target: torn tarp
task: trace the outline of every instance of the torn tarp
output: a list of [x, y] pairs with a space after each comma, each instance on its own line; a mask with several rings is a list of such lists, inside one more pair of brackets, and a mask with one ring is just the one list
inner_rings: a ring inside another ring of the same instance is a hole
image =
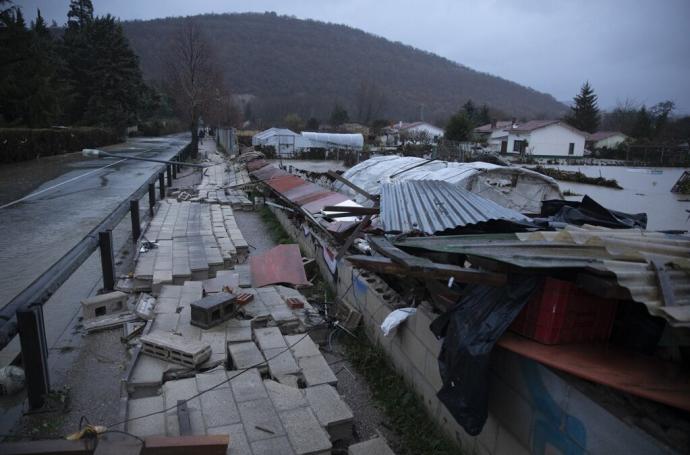
[[529, 299], [539, 283], [540, 278], [524, 275], [511, 275], [506, 286], [498, 287], [483, 285], [468, 285], [462, 298], [448, 311], [432, 322], [430, 328], [436, 336], [443, 339], [442, 349], [439, 355], [439, 367], [443, 385], [437, 396], [468, 434], [475, 435], [480, 434], [488, 415], [488, 365], [491, 351], [496, 341], [500, 338]]
[[252, 287], [258, 288], [269, 285], [278, 284], [282, 284], [296, 286], [309, 286], [310, 284], [306, 276], [299, 246], [295, 244], [287, 244], [283, 245], [279, 245], [260, 255], [250, 256], [250, 267]]
[[561, 222], [581, 226], [586, 224], [611, 228], [623, 229], [628, 228], [637, 228], [646, 229], [647, 221], [647, 213], [630, 214], [607, 209], [585, 194], [581, 202], [576, 201], [556, 200], [548, 200], [542, 202], [541, 217], [548, 217], [549, 221]]

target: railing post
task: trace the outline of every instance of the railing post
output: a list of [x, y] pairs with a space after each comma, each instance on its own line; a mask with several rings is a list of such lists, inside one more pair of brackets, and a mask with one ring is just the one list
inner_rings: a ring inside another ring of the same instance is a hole
[[132, 227], [132, 231], [133, 241], [136, 244], [141, 234], [140, 216], [139, 207], [139, 200], [130, 200], [130, 215]]
[[32, 411], [41, 409], [44, 405], [46, 397], [50, 390], [49, 370], [47, 362], [48, 348], [45, 333], [42, 306], [35, 303], [27, 308], [17, 310], [16, 314], [22, 357], [22, 362], [24, 367], [29, 407]]
[[160, 198], [161, 200], [165, 198], [165, 189], [164, 174], [165, 173], [161, 172], [158, 177], [159, 183], [159, 188]]
[[154, 215], [155, 201], [156, 201], [155, 196], [155, 183], [150, 183], [149, 182], [148, 187], [149, 209], [150, 216], [152, 219]]
[[166, 167], [167, 181], [167, 186], [170, 187], [172, 186], [172, 167], [169, 163]]
[[112, 236], [112, 230], [108, 230], [99, 232], [99, 243], [103, 276], [104, 289], [108, 291], [113, 291], [115, 284], [115, 271]]
[[172, 175], [173, 179], [177, 179], [178, 165], [176, 164], [172, 164]]

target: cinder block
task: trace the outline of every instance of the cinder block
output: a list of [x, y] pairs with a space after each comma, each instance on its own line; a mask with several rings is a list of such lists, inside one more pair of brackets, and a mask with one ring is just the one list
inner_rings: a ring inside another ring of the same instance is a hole
[[141, 337], [141, 352], [154, 357], [188, 367], [195, 367], [208, 360], [211, 354], [211, 349], [208, 344], [200, 341], [179, 336], [167, 332], [159, 331], [153, 331], [148, 334]]
[[413, 333], [413, 326], [408, 326], [405, 320], [397, 329], [396, 337], [399, 337], [401, 344], [401, 349], [405, 352], [406, 356], [417, 371], [423, 373], [426, 367], [426, 359], [429, 353], [429, 352], [426, 348]]
[[87, 298], [81, 301], [83, 319], [94, 319], [94, 318], [122, 312], [127, 310], [127, 304], [128, 294], [118, 291], [107, 293]]

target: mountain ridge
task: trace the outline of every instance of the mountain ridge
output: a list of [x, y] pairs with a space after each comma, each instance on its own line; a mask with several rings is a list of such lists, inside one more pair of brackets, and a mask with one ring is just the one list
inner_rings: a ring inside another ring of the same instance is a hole
[[[440, 123], [454, 113], [470, 98], [477, 106], [486, 103], [495, 113], [527, 119], [560, 117], [568, 108], [552, 96], [497, 76], [475, 70], [447, 58], [346, 25], [277, 15], [273, 13], [225, 13], [193, 16], [205, 33], [222, 68], [227, 85], [233, 93], [253, 95], [252, 108], [254, 115], [268, 121], [275, 121], [290, 113], [326, 120], [335, 103], [343, 104], [349, 111], [351, 120], [371, 121], [377, 118], [419, 120], [422, 110], [426, 120]], [[159, 79], [164, 75], [160, 57], [165, 51], [165, 46], [183, 17], [125, 21], [122, 26], [140, 60], [146, 78]]]

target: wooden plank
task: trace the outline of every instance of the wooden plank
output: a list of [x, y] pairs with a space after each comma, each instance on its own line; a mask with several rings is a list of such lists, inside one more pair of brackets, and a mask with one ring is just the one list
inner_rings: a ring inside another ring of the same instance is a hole
[[175, 437], [155, 436], [145, 437], [145, 447], [141, 455], [183, 455], [191, 453], [202, 453], [205, 455], [225, 455], [229, 442], [229, 435], [207, 435], [205, 436], [181, 436]]
[[326, 173], [330, 177], [344, 184], [352, 189], [356, 192], [360, 194], [373, 201], [377, 201], [378, 197], [371, 194], [366, 191], [343, 177], [335, 172], [330, 171]]
[[452, 277], [457, 281], [463, 283], [469, 283], [484, 284], [492, 286], [502, 286], [506, 284], [506, 275], [492, 272], [486, 272], [445, 264], [432, 263], [432, 265], [421, 270], [414, 270], [400, 264], [395, 263], [391, 259], [383, 257], [375, 257], [363, 255], [353, 255], [346, 257], [354, 266], [364, 268], [379, 273], [417, 277], [427, 279], [444, 279]]
[[371, 248], [380, 254], [389, 258], [394, 262], [407, 267], [413, 270], [423, 270], [427, 268], [432, 268], [436, 265], [434, 262], [427, 258], [412, 255], [396, 247], [384, 237], [378, 236], [369, 236], [367, 239]]
[[140, 455], [143, 448], [143, 442], [133, 437], [122, 434], [108, 434], [99, 439], [94, 455]]
[[14, 442], [0, 443], [0, 454], [7, 455], [44, 455], [48, 454], [65, 455], [73, 455], [92, 454], [96, 443], [92, 440], [86, 440], [72, 441], [61, 439], [55, 439], [53, 440], [42, 440]]

